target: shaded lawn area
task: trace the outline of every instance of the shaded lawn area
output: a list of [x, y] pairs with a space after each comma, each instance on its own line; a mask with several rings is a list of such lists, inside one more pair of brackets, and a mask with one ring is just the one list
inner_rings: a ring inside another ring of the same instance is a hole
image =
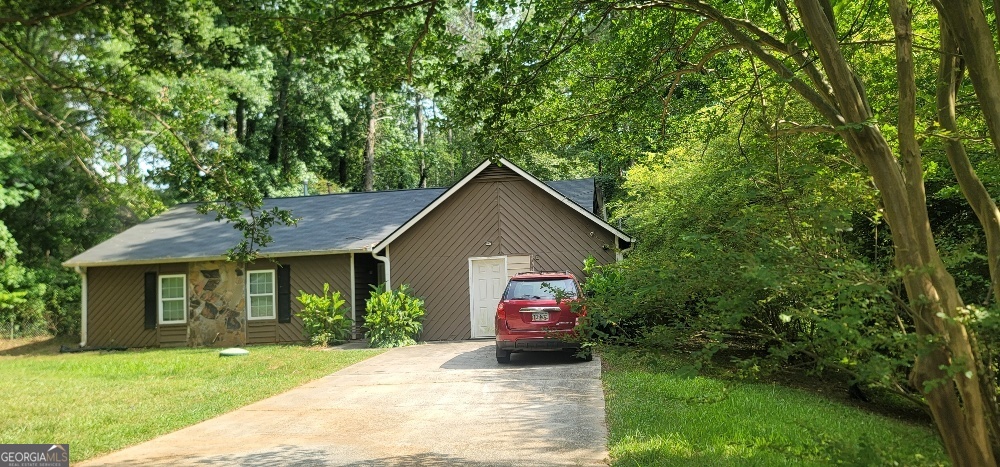
[[908, 423], [878, 415], [801, 390], [776, 385], [702, 376], [688, 377], [682, 369], [683, 362], [673, 357], [612, 349], [602, 354], [605, 366], [603, 380], [607, 403], [610, 453], [613, 465], [719, 465], [723, 466], [762, 465], [948, 465], [947, 457], [932, 427]]
[[71, 461], [76, 462], [132, 445], [230, 411], [287, 390], [378, 354], [381, 350], [350, 350], [320, 351], [307, 346], [249, 346], [250, 356], [220, 358], [218, 349], [174, 349], [132, 350], [125, 352], [16, 356], [0, 356], [0, 421], [0, 443], [70, 443]]

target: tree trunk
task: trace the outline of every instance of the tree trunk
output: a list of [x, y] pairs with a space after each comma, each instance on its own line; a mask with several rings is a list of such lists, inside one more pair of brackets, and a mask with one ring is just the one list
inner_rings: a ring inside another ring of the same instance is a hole
[[[288, 90], [290, 83], [290, 67], [292, 59], [292, 52], [288, 51], [286, 55], [284, 70], [279, 82], [277, 101], [277, 114], [275, 124], [273, 128], [269, 147], [268, 162], [272, 165], [276, 165], [282, 160], [283, 138], [288, 98]], [[285, 167], [282, 167], [282, 173], [285, 173]]]
[[372, 92], [369, 97], [369, 106], [368, 125], [364, 155], [364, 183], [363, 190], [367, 192], [374, 190], [374, 168], [375, 146], [377, 131], [377, 127], [380, 102], [377, 97], [376, 93]]
[[938, 0], [933, 0], [941, 18], [947, 25], [957, 42], [960, 49], [990, 134], [990, 139], [1000, 153], [1000, 70], [992, 35], [981, 1], [960, 0], [950, 1], [945, 6]]
[[416, 93], [415, 102], [415, 110], [417, 137], [417, 142], [419, 153], [419, 188], [427, 188], [427, 167], [424, 146], [424, 116], [422, 104], [422, 97], [420, 93]]
[[[840, 132], [847, 144], [869, 170], [881, 194], [892, 234], [897, 268], [904, 273], [903, 279], [918, 335], [927, 338], [923, 351], [917, 356], [911, 382], [924, 393], [949, 456], [957, 466], [996, 465], [991, 444], [988, 439], [985, 395], [981, 390], [976, 354], [966, 327], [956, 319], [964, 305], [951, 275], [947, 272], [935, 246], [929, 225], [919, 164], [919, 154], [912, 154], [913, 148], [908, 142], [903, 147], [903, 168], [898, 164], [887, 142], [875, 124], [857, 79], [840, 50], [836, 34], [818, 0], [796, 0], [804, 27], [834, 88], [838, 108], [846, 124]], [[897, 39], [906, 49], [910, 34], [907, 7], [903, 0], [890, 0]], [[901, 73], [900, 80], [912, 78], [912, 57], [897, 58]], [[912, 99], [909, 83], [901, 83], [901, 96]]]
[[[967, 0], [958, 0], [945, 5], [938, 0], [933, 0], [934, 4], [947, 30], [942, 32], [942, 48], [944, 54], [954, 54], [957, 48], [968, 71], [996, 153], [1000, 156], [1000, 71], [992, 32], [981, 3]], [[953, 155], [958, 158], [959, 166], [952, 163], [956, 176], [963, 174], [967, 184], [960, 186], [984, 228], [987, 238], [987, 256], [991, 277], [991, 284], [995, 299], [1000, 300], [1000, 255], [996, 233], [998, 217], [995, 204], [989, 194], [979, 190], [978, 180], [969, 179], [968, 174], [976, 175], [970, 164], [962, 160], [963, 149]], [[995, 377], [981, 358], [978, 362], [984, 379], [981, 385], [983, 392], [989, 395], [987, 402], [988, 429], [994, 456], [1000, 454], [1000, 410], [997, 406]], [[953, 71], [947, 79], [949, 83], [953, 80], [951, 93], [957, 93], [961, 75]], [[956, 145], [950, 141], [945, 150], [956, 151]], [[950, 114], [954, 114], [954, 97], [950, 97]], [[950, 67], [954, 70], [960, 70], [960, 64], [952, 63]], [[1000, 8], [994, 0], [993, 12], [1000, 12]], [[939, 105], [942, 96], [939, 87]], [[950, 163], [953, 154], [948, 153]], [[1000, 25], [1000, 16], [996, 20]]]
[[[976, 173], [969, 159], [963, 143], [958, 138], [950, 138], [945, 141], [945, 152], [963, 195], [968, 201], [983, 228], [986, 238], [988, 263], [994, 300], [1000, 303], [1000, 243], [1000, 211]], [[953, 135], [957, 135], [956, 108], [957, 97], [962, 80], [963, 68], [956, 41], [946, 25], [941, 22], [941, 54], [938, 73], [936, 98], [940, 127]], [[994, 453], [1000, 452], [1000, 422], [998, 418], [1000, 411], [997, 406], [995, 385], [996, 375], [992, 373], [991, 367], [979, 358], [979, 371], [982, 376], [982, 390], [987, 396], [986, 400], [990, 407], [986, 412], [989, 431]]]
[[236, 97], [236, 140], [241, 144], [245, 144], [247, 134], [246, 133], [246, 100], [241, 97]]
[[349, 123], [345, 123], [341, 128], [341, 138], [338, 144], [339, 148], [338, 171], [338, 182], [341, 187], [346, 187], [349, 179], [348, 162], [348, 155], [350, 150], [349, 133]]

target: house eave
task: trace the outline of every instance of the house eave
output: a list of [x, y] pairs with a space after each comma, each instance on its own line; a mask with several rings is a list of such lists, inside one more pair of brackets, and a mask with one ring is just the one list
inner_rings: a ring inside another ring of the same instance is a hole
[[[221, 255], [214, 256], [180, 257], [127, 260], [80, 262], [70, 260], [62, 263], [62, 266], [69, 268], [105, 267], [112, 266], [135, 266], [157, 264], [169, 264], [214, 261], [225, 261], [227, 256]], [[304, 251], [270, 252], [260, 254], [259, 258], [265, 259], [291, 257], [314, 256], [336, 254], [366, 253], [371, 251], [371, 247], [367, 246], [362, 248], [348, 249], [314, 250]]]

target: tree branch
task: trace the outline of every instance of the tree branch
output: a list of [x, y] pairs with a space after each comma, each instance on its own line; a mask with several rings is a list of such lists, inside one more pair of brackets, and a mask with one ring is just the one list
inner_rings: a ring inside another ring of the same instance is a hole
[[[770, 132], [773, 137], [797, 134], [838, 134], [837, 130], [833, 126], [829, 125], [802, 124], [795, 122], [780, 119], [771, 127]], [[783, 127], [780, 125], [787, 125]]]
[[0, 17], [0, 27], [10, 24], [19, 24], [25, 26], [33, 26], [45, 21], [56, 18], [64, 17], [72, 15], [96, 3], [96, 0], [88, 0], [81, 3], [67, 7], [62, 10], [54, 12], [47, 11], [30, 17], [12, 16]]
[[413, 72], [412, 68], [414, 55], [418, 47], [429, 31], [431, 21], [438, 5], [437, 0], [432, 0], [424, 21], [423, 26], [418, 36], [410, 48], [406, 60], [408, 75], [408, 80], [412, 85], [413, 76]]

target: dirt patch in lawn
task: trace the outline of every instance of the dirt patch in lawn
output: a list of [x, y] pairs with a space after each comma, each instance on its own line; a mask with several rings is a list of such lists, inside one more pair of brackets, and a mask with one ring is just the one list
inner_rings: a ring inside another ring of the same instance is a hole
[[71, 337], [58, 337], [44, 336], [43, 337], [16, 339], [0, 339], [0, 356], [24, 356], [53, 355], [59, 353], [60, 346], [64, 345], [71, 346], [78, 344], [77, 338]]

